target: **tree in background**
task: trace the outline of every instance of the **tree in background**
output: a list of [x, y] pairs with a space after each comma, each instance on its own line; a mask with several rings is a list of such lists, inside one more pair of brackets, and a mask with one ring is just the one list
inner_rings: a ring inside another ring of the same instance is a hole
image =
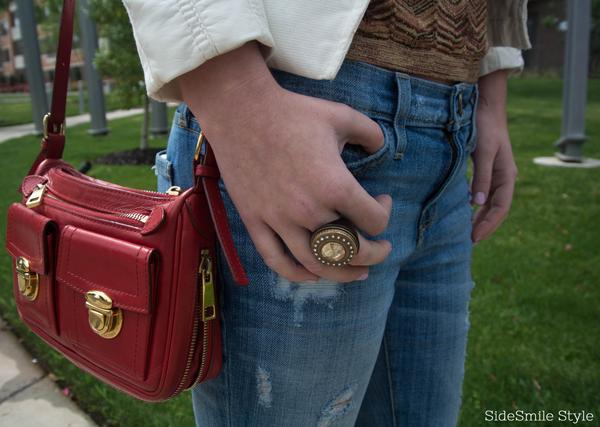
[[[138, 107], [141, 103], [144, 107], [144, 117], [141, 130], [140, 149], [144, 150], [148, 148], [149, 113], [149, 100], [146, 94], [143, 72], [138, 56], [133, 33], [126, 10], [122, 3], [112, 0], [89, 0], [91, 17], [96, 23], [99, 36], [103, 40], [95, 57], [95, 64], [102, 77], [113, 79], [113, 93], [119, 100], [119, 104], [126, 108]], [[43, 12], [39, 21], [49, 35], [45, 42], [52, 44], [54, 51], [58, 40], [58, 32], [63, 0], [46, 0], [42, 3], [38, 3], [39, 7], [43, 4]], [[76, 17], [74, 38], [78, 40], [77, 31], [77, 14]], [[0, 0], [5, 2], [9, 0]]]
[[99, 36], [105, 40], [96, 55], [95, 63], [99, 71], [103, 76], [113, 78], [115, 83], [114, 89], [116, 94], [127, 108], [138, 106], [141, 99], [143, 102], [144, 112], [140, 143], [140, 149], [144, 150], [148, 148], [149, 108], [149, 100], [145, 90], [143, 71], [138, 56], [133, 33], [126, 10], [122, 3], [111, 0], [90, 0], [91, 15], [98, 27]]

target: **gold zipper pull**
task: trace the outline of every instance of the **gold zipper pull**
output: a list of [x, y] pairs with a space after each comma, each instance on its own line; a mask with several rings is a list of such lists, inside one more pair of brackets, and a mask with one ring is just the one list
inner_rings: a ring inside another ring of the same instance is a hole
[[202, 321], [212, 320], [216, 318], [216, 310], [214, 288], [212, 269], [212, 263], [208, 249], [201, 249], [201, 262], [199, 268], [199, 272], [201, 276], [202, 286]]
[[181, 194], [182, 192], [182, 191], [181, 187], [177, 186], [171, 186], [164, 192], [167, 194], [177, 196]]
[[37, 184], [37, 185], [32, 192], [28, 198], [26, 202], [26, 206], [29, 208], [33, 208], [39, 206], [42, 202], [43, 196], [46, 190], [46, 185], [44, 184]]

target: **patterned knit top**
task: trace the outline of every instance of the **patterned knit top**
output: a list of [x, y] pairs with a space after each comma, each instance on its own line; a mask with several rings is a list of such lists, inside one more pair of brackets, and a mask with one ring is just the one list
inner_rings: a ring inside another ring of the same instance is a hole
[[462, 82], [477, 82], [480, 62], [485, 55], [488, 47], [486, 36], [487, 18], [487, 7], [486, 0], [371, 0], [367, 10], [354, 37], [346, 58], [360, 60], [385, 68], [448, 83]]

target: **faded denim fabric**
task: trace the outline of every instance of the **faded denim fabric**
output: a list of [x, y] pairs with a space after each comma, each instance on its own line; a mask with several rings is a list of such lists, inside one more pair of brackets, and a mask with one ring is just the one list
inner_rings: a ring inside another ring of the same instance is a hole
[[[321, 279], [317, 284], [288, 282], [266, 266], [255, 248], [221, 179], [219, 183], [235, 243], [251, 282], [247, 287], [236, 286], [220, 252], [219, 265], [221, 313], [223, 325], [224, 366], [220, 376], [193, 388], [193, 405], [197, 426], [299, 426], [456, 426], [459, 412], [468, 328], [468, 305], [474, 284], [471, 274], [471, 210], [466, 172], [469, 155], [475, 148], [474, 112], [479, 97], [476, 85], [462, 83], [446, 85], [387, 70], [362, 62], [346, 60], [334, 81], [314, 80], [272, 69], [279, 84], [290, 90], [347, 104], [376, 120], [385, 133], [385, 145], [370, 156], [359, 147], [347, 144], [341, 156], [355, 177], [372, 196], [389, 192], [394, 202], [388, 229], [379, 237], [389, 239], [394, 248], [385, 262], [371, 267], [368, 280], [342, 284]], [[158, 185], [163, 192], [169, 185], [192, 186], [192, 158], [200, 125], [184, 104], [176, 112], [166, 153], [157, 156]]]

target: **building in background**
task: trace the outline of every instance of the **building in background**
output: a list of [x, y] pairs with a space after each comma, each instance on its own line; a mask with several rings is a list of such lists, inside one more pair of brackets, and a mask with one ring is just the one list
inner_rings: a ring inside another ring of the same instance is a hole
[[[16, 13], [16, 3], [11, 1], [8, 10], [0, 11], [0, 92], [27, 91], [24, 59], [21, 33], [22, 29]], [[42, 67], [47, 81], [52, 81], [54, 72], [55, 60], [55, 46], [51, 43], [47, 43], [53, 38], [39, 24], [37, 29], [40, 45]], [[71, 55], [71, 78], [79, 81], [81, 74], [81, 69], [83, 65], [83, 57], [75, 36], [73, 49]]]
[[528, 30], [532, 46], [532, 49], [523, 52], [523, 54], [527, 71], [543, 74], [547, 73], [559, 75], [562, 73], [567, 26], [566, 25], [566, 0], [529, 0], [528, 5]]

